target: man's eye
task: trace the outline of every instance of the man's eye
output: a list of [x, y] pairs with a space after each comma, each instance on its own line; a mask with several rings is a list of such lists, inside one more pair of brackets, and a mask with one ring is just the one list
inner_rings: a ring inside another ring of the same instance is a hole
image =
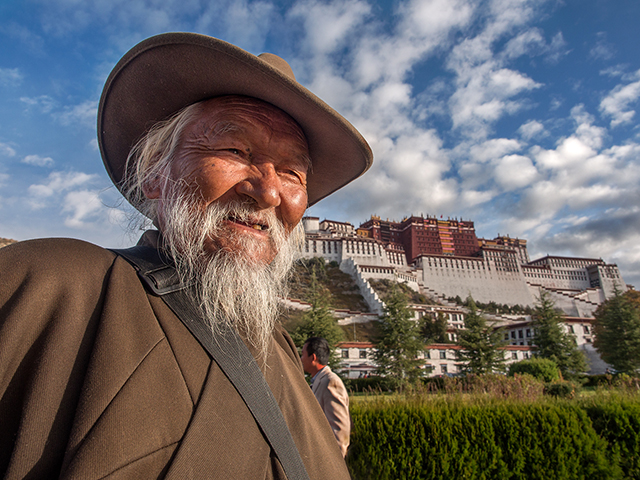
[[225, 149], [229, 152], [235, 155], [240, 155], [242, 153], [240, 149], [234, 148], [228, 148], [230, 149]]
[[282, 172], [280, 173], [289, 177], [302, 184], [306, 184], [305, 175], [298, 171], [289, 169], [288, 169], [280, 171]]

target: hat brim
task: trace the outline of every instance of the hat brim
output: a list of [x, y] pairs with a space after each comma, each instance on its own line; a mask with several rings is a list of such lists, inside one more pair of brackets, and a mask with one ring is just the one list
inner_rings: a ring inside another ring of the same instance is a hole
[[362, 175], [372, 164], [373, 157], [370, 147], [360, 133], [344, 118], [303, 86], [258, 57], [219, 39], [192, 33], [166, 33], [144, 40], [129, 51], [117, 64], [106, 81], [98, 109], [98, 141], [105, 166], [114, 184], [120, 189], [127, 158], [131, 149], [149, 128], [187, 106], [209, 98], [225, 95], [245, 95], [263, 100], [285, 111], [300, 125], [308, 141], [313, 170], [308, 178], [308, 203], [312, 205]]

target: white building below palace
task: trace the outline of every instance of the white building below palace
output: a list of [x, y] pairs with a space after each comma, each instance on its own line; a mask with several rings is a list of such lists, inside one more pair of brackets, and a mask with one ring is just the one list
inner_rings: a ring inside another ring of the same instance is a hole
[[[338, 347], [338, 353], [341, 360], [341, 367], [337, 370], [346, 378], [360, 378], [375, 374], [376, 366], [372, 359], [375, 349], [374, 344], [367, 342], [342, 342]], [[461, 372], [461, 363], [456, 358], [456, 352], [460, 347], [453, 344], [430, 344], [417, 357], [423, 361], [424, 376], [446, 376], [455, 375]], [[505, 357], [505, 366], [532, 357], [532, 346], [516, 346], [508, 345], [502, 349]]]

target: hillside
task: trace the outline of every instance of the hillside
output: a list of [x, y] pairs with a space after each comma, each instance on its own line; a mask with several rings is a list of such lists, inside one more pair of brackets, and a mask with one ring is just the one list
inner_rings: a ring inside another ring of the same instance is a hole
[[[336, 262], [327, 263], [321, 258], [314, 258], [297, 263], [290, 282], [290, 298], [307, 302], [311, 300], [310, 290], [311, 280], [314, 273], [317, 281], [320, 286], [328, 291], [330, 298], [330, 304], [332, 309], [344, 309], [356, 312], [369, 312], [369, 308], [361, 294], [357, 285], [351, 276], [341, 271]], [[346, 341], [371, 341], [375, 334], [375, 324], [369, 323], [343, 326]], [[305, 311], [292, 309], [288, 309], [283, 316], [282, 321], [285, 328], [290, 332], [294, 331], [301, 322]], [[429, 298], [412, 290], [404, 284], [397, 284], [408, 295], [410, 304], [435, 304]], [[371, 280], [370, 284], [377, 292], [381, 299], [385, 298], [391, 290], [392, 284], [391, 280]]]
[[306, 302], [310, 301], [310, 289], [312, 273], [315, 272], [317, 282], [329, 292], [331, 300], [331, 309], [345, 309], [353, 311], [368, 312], [369, 309], [356, 284], [351, 276], [341, 271], [335, 262], [327, 263], [321, 257], [312, 259], [298, 262], [295, 266], [294, 272], [290, 281], [290, 298], [301, 300]]
[[[432, 305], [437, 304], [435, 302], [424, 295], [413, 290], [403, 283], [397, 283], [397, 286], [407, 295], [409, 303], [413, 304]], [[385, 301], [386, 298], [390, 293], [394, 282], [387, 279], [379, 279], [381, 280], [370, 279], [369, 282], [371, 286], [377, 293], [381, 300]]]
[[4, 247], [17, 242], [16, 240], [4, 238], [0, 238], [0, 248]]
[[[326, 263], [320, 258], [301, 261], [296, 264], [290, 282], [290, 298], [297, 299], [308, 303], [311, 298], [310, 287], [313, 272], [319, 285], [328, 291], [331, 309], [344, 309], [356, 312], [369, 312], [369, 308], [361, 294], [358, 287], [351, 276], [341, 271], [335, 262]], [[351, 341], [368, 341], [372, 337], [373, 325], [368, 324], [351, 325], [342, 327], [345, 334], [344, 339]], [[282, 320], [283, 326], [290, 332], [294, 331], [301, 322], [304, 310], [287, 309], [284, 314]]]

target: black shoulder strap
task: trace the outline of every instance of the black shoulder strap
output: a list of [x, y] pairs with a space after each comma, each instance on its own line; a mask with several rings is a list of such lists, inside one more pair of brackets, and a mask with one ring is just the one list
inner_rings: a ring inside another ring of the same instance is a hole
[[171, 262], [161, 256], [157, 249], [145, 246], [137, 246], [128, 249], [112, 250], [126, 259], [135, 267], [141, 280], [156, 294], [160, 296], [208, 352], [240, 394], [279, 460], [289, 480], [309, 480], [306, 470], [281, 411], [265, 378], [252, 355], [235, 330], [228, 327], [219, 338], [214, 336], [212, 331], [203, 321], [200, 313], [187, 294], [187, 289], [193, 287], [181, 283], [174, 267]]

